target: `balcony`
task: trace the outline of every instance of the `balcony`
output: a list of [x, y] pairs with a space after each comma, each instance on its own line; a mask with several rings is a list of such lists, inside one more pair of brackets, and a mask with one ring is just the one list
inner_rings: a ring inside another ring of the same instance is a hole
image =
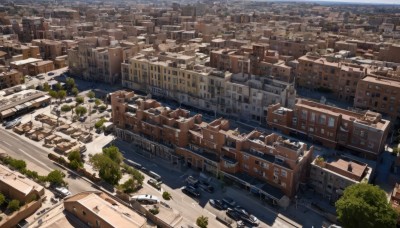
[[193, 145], [189, 144], [189, 146], [186, 146], [185, 149], [204, 158], [207, 160], [209, 160], [216, 163], [220, 162], [220, 159], [216, 153], [209, 151], [203, 150], [203, 149]]

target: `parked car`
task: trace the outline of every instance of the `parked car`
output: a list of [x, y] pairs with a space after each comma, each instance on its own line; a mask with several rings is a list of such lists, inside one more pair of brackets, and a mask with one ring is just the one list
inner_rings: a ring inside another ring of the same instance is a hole
[[71, 98], [69, 98], [65, 100], [66, 103], [70, 103], [74, 100]]
[[240, 217], [244, 222], [249, 223], [253, 226], [258, 226], [260, 222], [259, 222], [258, 218], [250, 214], [251, 215], [246, 216], [244, 215], [240, 215]]
[[229, 197], [226, 197], [222, 199], [222, 202], [225, 204], [226, 208], [231, 208], [231, 209], [235, 208], [237, 204], [236, 203], [233, 199]]
[[71, 193], [67, 188], [63, 187], [56, 187], [55, 190], [56, 194], [62, 197], [66, 197], [70, 195], [71, 195]]
[[200, 193], [197, 189], [192, 186], [185, 186], [182, 188], [182, 192], [184, 192], [186, 194], [197, 198], [200, 197]]
[[161, 180], [161, 176], [156, 173], [152, 171], [151, 170], [148, 174], [149, 176], [153, 178], [157, 181], [160, 182]]
[[159, 182], [154, 179], [149, 179], [147, 182], [148, 184], [152, 186], [158, 190], [161, 190], [161, 186], [162, 182]]
[[210, 205], [219, 210], [224, 210], [225, 208], [223, 202], [220, 200], [214, 199], [210, 199], [209, 201]]
[[85, 116], [81, 116], [79, 119], [80, 122], [84, 122], [85, 121], [87, 117]]
[[227, 215], [227, 216], [236, 221], [239, 221], [240, 220], [240, 216], [235, 210], [228, 208], [226, 213]]
[[249, 214], [244, 208], [240, 206], [236, 206], [235, 208], [232, 208], [240, 214], [240, 215], [249, 216]]
[[52, 76], [56, 73], [53, 72], [48, 72], [48, 76]]
[[20, 124], [21, 122], [21, 118], [19, 117], [15, 119], [7, 122], [5, 125], [5, 128], [8, 129]]
[[187, 177], [189, 178], [186, 178], [185, 182], [190, 185], [196, 188], [198, 187], [199, 181], [195, 178], [191, 176]]
[[199, 186], [199, 187], [205, 191], [210, 192], [208, 193], [213, 193], [214, 191], [214, 187], [212, 186], [208, 183], [204, 181], [200, 181]]

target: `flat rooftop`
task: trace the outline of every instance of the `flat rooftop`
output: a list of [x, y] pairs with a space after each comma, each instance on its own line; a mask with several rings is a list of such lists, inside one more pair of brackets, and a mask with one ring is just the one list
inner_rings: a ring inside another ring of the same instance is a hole
[[88, 192], [83, 192], [70, 197], [65, 201], [69, 202], [74, 201], [93, 213], [113, 227], [130, 227], [132, 228], [137, 227], [141, 227], [146, 223], [146, 219], [123, 205], [110, 198], [104, 193]]
[[24, 195], [26, 196], [27, 195], [34, 190], [41, 191], [44, 187], [40, 185], [33, 181], [18, 173], [12, 171], [6, 167], [2, 165], [0, 165], [0, 182], [5, 184], [11, 187], [14, 191], [18, 191]]

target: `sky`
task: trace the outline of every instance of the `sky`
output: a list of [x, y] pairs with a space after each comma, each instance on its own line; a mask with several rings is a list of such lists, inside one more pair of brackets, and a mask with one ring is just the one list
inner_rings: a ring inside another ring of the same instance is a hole
[[[312, 1], [316, 2], [321, 1], [338, 2], [343, 2], [360, 3], [365, 3], [382, 4], [400, 4], [400, 0], [309, 0], [308, 1]], [[293, 0], [296, 1], [307, 1], [307, 0]], [[274, 0], [270, 0], [268, 1], [272, 1]]]

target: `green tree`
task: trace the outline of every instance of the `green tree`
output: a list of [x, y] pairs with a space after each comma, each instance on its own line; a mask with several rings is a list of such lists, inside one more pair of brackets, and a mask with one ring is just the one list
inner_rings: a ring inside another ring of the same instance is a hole
[[57, 92], [53, 90], [49, 90], [48, 92], [50, 97], [54, 99], [57, 99], [58, 97], [58, 93]]
[[20, 207], [20, 202], [21, 201], [15, 199], [11, 200], [8, 204], [7, 209], [11, 211], [12, 212], [17, 211]]
[[104, 122], [105, 122], [107, 121], [103, 118], [101, 119], [95, 123], [95, 128], [97, 129], [103, 126]]
[[62, 86], [60, 82], [58, 82], [55, 86], [57, 91], [61, 90], [62, 88]]
[[165, 191], [164, 191], [162, 195], [163, 199], [166, 200], [170, 200], [172, 197], [170, 193]]
[[87, 111], [86, 107], [82, 106], [77, 106], [75, 109], [76, 116], [77, 115], [80, 117], [86, 114], [87, 112]]
[[0, 193], [0, 206], [4, 204], [5, 200], [5, 196], [4, 195]]
[[63, 178], [65, 177], [65, 174], [59, 170], [54, 170], [48, 174], [46, 180], [52, 185], [56, 186], [65, 185], [65, 182]]
[[81, 96], [77, 96], [75, 100], [76, 101], [78, 105], [83, 103], [84, 102], [84, 98]]
[[384, 227], [395, 227], [396, 225], [398, 215], [397, 214], [387, 201], [387, 198], [385, 192], [377, 186], [364, 183], [352, 185], [346, 188], [342, 197], [335, 203], [339, 221], [346, 227], [361, 227], [365, 228]]
[[78, 162], [78, 163], [83, 165], [81, 155], [79, 151], [75, 150], [71, 152], [68, 155], [68, 159], [70, 162], [74, 161]]
[[207, 228], [208, 224], [208, 217], [202, 216], [201, 216], [197, 218], [196, 223], [200, 228]]
[[26, 162], [22, 160], [14, 159], [12, 158], [10, 161], [10, 166], [11, 166], [16, 169], [20, 171], [24, 170], [25, 168], [26, 170]]
[[60, 90], [57, 92], [57, 96], [60, 100], [60, 102], [65, 98], [67, 94], [65, 90]]
[[62, 106], [61, 107], [61, 111], [64, 112], [68, 112], [72, 110], [70, 109], [72, 109], [70, 105], [64, 105]]
[[109, 146], [111, 147], [103, 148], [103, 150], [102, 150], [104, 155], [108, 157], [112, 160], [118, 164], [120, 164], [122, 162], [123, 158], [123, 156], [121, 152], [120, 152], [118, 147], [114, 146]]
[[102, 102], [101, 101], [100, 99], [96, 99], [95, 102], [95, 107], [96, 107], [100, 106]]
[[76, 86], [75, 83], [74, 79], [69, 77], [66, 79], [66, 87], [69, 89], [74, 88]]
[[77, 96], [79, 93], [79, 91], [77, 87], [73, 87], [71, 90], [72, 94], [75, 96]]
[[133, 193], [136, 189], [138, 186], [136, 182], [131, 178], [129, 179], [123, 183], [120, 187], [123, 191], [125, 193]]
[[91, 99], [93, 99], [95, 97], [95, 93], [93, 91], [89, 91], [87, 94], [87, 97]]
[[99, 153], [100, 154], [96, 154], [90, 158], [90, 162], [92, 163], [94, 168], [99, 171], [99, 176], [105, 181], [110, 184], [114, 185], [118, 184], [118, 183], [122, 176], [122, 172], [121, 172], [119, 164], [116, 163], [107, 156]]
[[104, 105], [100, 105], [99, 108], [100, 111], [102, 112], [106, 110], [107, 108], [108, 107]]
[[43, 91], [47, 91], [46, 92], [50, 91], [50, 87], [48, 83], [46, 81], [43, 85]]

